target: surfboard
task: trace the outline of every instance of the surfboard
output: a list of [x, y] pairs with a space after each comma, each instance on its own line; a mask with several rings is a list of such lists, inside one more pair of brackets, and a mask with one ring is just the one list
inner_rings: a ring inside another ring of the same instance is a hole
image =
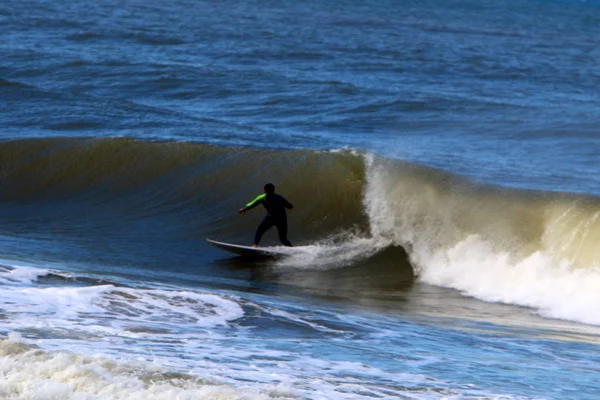
[[235, 244], [217, 241], [210, 239], [206, 239], [209, 243], [216, 247], [229, 252], [243, 256], [248, 257], [254, 257], [273, 258], [282, 257], [291, 254], [283, 248], [273, 247], [260, 247], [254, 248], [254, 247]]

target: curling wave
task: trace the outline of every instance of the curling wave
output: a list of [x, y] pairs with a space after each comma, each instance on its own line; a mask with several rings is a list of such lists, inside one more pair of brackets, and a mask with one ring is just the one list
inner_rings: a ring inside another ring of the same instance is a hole
[[[243, 218], [235, 216], [235, 210], [255, 196], [266, 181], [273, 181], [281, 192], [297, 206], [290, 217], [290, 230], [296, 244], [310, 245], [301, 256], [282, 263], [290, 267], [335, 267], [361, 264], [365, 257], [378, 254], [377, 262], [390, 266], [406, 263], [406, 254], [416, 275], [424, 282], [457, 289], [480, 299], [530, 306], [549, 316], [600, 325], [600, 275], [598, 271], [600, 256], [600, 199], [576, 194], [519, 190], [476, 183], [443, 171], [354, 151], [275, 150], [219, 147], [183, 142], [150, 142], [128, 139], [90, 139], [56, 138], [11, 141], [0, 143], [0, 211], [3, 221], [1, 234], [13, 237], [26, 229], [48, 237], [58, 234], [76, 240], [129, 242], [130, 247], [159, 235], [162, 241], [179, 241], [208, 236], [231, 241], [247, 241], [261, 213]], [[373, 273], [366, 263], [363, 274]]]

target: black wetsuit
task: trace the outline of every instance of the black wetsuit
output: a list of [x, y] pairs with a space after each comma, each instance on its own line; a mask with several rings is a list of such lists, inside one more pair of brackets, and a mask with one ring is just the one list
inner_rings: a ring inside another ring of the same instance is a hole
[[283, 196], [272, 193], [270, 194], [263, 194], [258, 196], [251, 202], [246, 205], [243, 209], [245, 211], [249, 210], [261, 204], [266, 208], [267, 214], [257, 229], [254, 240], [254, 244], [258, 245], [263, 235], [266, 231], [274, 226], [276, 226], [278, 230], [279, 238], [282, 244], [286, 246], [293, 246], [287, 237], [287, 218], [286, 209], [292, 209], [293, 205], [286, 200]]

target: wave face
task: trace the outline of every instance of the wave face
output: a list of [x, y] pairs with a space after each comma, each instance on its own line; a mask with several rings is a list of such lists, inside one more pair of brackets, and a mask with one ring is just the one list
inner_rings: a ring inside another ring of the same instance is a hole
[[[482, 185], [436, 169], [350, 151], [326, 152], [303, 150], [267, 150], [219, 147], [180, 142], [149, 142], [126, 139], [59, 139], [14, 140], [0, 144], [0, 214], [4, 221], [0, 230], [8, 252], [39, 251], [38, 257], [60, 254], [80, 259], [91, 254], [113, 265], [130, 256], [133, 261], [140, 253], [161, 260], [203, 256], [196, 251], [203, 236], [247, 243], [263, 213], [257, 210], [241, 218], [235, 211], [259, 193], [264, 183], [272, 180], [283, 195], [296, 205], [290, 216], [290, 236], [298, 245], [306, 245], [300, 255], [281, 261], [281, 267], [301, 269], [342, 269], [335, 279], [348, 275], [362, 276], [375, 289], [385, 290], [391, 274], [405, 274], [408, 267], [423, 282], [456, 289], [484, 300], [531, 306], [547, 316], [600, 325], [600, 315], [595, 307], [600, 303], [600, 276], [597, 270], [600, 258], [600, 199], [576, 194], [526, 191]], [[265, 238], [265, 244], [276, 244], [274, 233]], [[375, 268], [364, 259], [371, 259], [382, 268]], [[338, 283], [331, 277], [331, 286], [340, 288]]]
[[1, 180], [0, 199], [3, 203], [3, 209], [20, 221], [30, 219], [32, 211], [48, 218], [47, 222], [52, 223], [59, 212], [64, 218], [60, 221], [65, 231], [78, 228], [77, 224], [69, 225], [69, 221], [85, 218], [88, 223], [121, 224], [170, 216], [174, 223], [168, 227], [180, 234], [206, 235], [212, 233], [226, 239], [239, 239], [240, 226], [254, 226], [255, 222], [232, 218], [237, 210], [260, 193], [266, 181], [274, 181], [281, 193], [298, 205], [293, 212], [295, 223], [293, 227], [301, 241], [355, 225], [365, 225], [366, 220], [362, 214], [361, 194], [364, 180], [364, 165], [360, 156], [347, 152], [278, 151], [243, 148], [222, 148], [199, 144], [168, 142], [148, 142], [126, 139], [64, 139], [60, 138], [4, 142], [0, 146]]

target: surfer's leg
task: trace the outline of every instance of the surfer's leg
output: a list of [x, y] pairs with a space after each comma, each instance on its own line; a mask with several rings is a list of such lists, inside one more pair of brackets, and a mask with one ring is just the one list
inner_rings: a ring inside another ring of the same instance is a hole
[[293, 247], [292, 243], [288, 240], [287, 235], [288, 228], [287, 225], [287, 220], [282, 220], [284, 221], [278, 221], [276, 225], [277, 226], [280, 242], [284, 245], [289, 247]]
[[255, 234], [254, 241], [254, 245], [257, 247], [264, 233], [273, 226], [274, 226], [274, 222], [271, 216], [266, 216], [258, 227]]

